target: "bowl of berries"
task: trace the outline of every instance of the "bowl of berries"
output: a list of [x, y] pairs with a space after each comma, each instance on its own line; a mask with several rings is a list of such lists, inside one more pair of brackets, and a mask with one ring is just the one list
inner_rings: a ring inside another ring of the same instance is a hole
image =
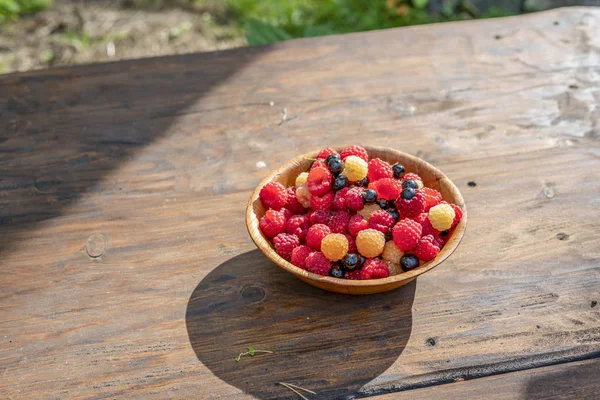
[[440, 264], [453, 253], [461, 241], [467, 222], [466, 208], [460, 191], [442, 172], [422, 159], [390, 148], [353, 145], [342, 149], [329, 148], [296, 157], [274, 171], [257, 186], [248, 203], [246, 221], [249, 234], [259, 249], [274, 263], [309, 284], [329, 291], [355, 295], [385, 292], [406, 284]]

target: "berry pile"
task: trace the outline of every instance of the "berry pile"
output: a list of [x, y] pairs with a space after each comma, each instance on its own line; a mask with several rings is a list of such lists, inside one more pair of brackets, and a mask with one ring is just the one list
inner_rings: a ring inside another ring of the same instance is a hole
[[356, 145], [345, 148], [339, 153], [330, 148], [323, 149], [309, 169], [296, 177], [295, 186], [287, 188], [277, 182], [270, 182], [261, 189], [259, 196], [263, 205], [268, 209], [259, 224], [262, 234], [271, 239], [277, 254], [295, 265], [312, 273], [354, 280], [379, 279], [417, 268], [420, 263], [434, 260], [462, 218], [461, 207], [445, 202], [437, 190], [425, 187], [420, 176], [415, 173], [407, 172], [402, 164], [392, 165], [378, 158], [369, 159], [366, 149]]

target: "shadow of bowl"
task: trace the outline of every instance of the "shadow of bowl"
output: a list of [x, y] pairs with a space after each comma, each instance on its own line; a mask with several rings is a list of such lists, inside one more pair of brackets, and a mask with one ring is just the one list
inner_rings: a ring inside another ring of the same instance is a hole
[[[199, 283], [189, 301], [186, 314], [187, 329], [191, 344], [199, 360], [222, 380], [260, 399], [298, 398], [294, 393], [277, 383], [288, 382], [317, 392], [319, 399], [340, 398], [351, 395], [365, 384], [381, 374], [395, 362], [405, 347], [411, 333], [412, 315], [411, 311], [416, 285], [415, 280], [396, 291], [370, 296], [350, 296], [332, 293], [300, 283], [294, 276], [272, 266], [270, 261], [259, 251], [255, 250], [235, 257], [218, 266]], [[234, 361], [239, 353], [246, 351], [248, 346], [274, 352], [242, 357], [239, 362]]]

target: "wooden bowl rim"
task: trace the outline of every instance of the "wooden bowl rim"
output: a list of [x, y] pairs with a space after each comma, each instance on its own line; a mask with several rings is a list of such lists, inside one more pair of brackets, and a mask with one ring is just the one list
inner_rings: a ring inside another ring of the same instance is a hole
[[296, 266], [279, 256], [271, 246], [269, 240], [262, 235], [259, 226], [259, 220], [254, 211], [253, 203], [259, 199], [259, 192], [264, 185], [276, 179], [291, 165], [301, 162], [307, 158], [316, 158], [319, 151], [314, 151], [295, 157], [279, 167], [262, 180], [252, 193], [247, 206], [246, 215], [246, 225], [249, 233], [256, 246], [272, 261], [278, 266], [299, 277], [322, 283], [329, 284], [340, 288], [349, 287], [374, 287], [406, 281], [410, 281], [434, 268], [445, 260], [455, 251], [462, 239], [466, 228], [467, 212], [461, 193], [451, 180], [441, 171], [421, 158], [388, 147], [372, 146], [363, 146], [369, 154], [373, 152], [387, 152], [410, 160], [415, 164], [420, 164], [434, 172], [438, 181], [447, 180], [450, 190], [457, 201], [455, 203], [463, 210], [463, 215], [452, 236], [434, 260], [422, 264], [414, 270], [385, 278], [366, 280], [351, 280], [320, 275], [309, 272]]

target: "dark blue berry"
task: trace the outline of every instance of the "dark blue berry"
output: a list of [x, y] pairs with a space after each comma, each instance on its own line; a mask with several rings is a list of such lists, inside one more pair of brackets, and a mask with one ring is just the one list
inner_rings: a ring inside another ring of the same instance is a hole
[[348, 178], [342, 175], [339, 175], [335, 177], [335, 178], [332, 186], [334, 190], [339, 190], [346, 186], [348, 183]]
[[352, 253], [348, 253], [345, 257], [343, 261], [345, 268], [349, 270], [353, 270], [359, 267], [360, 261], [360, 259], [356, 254]]
[[418, 189], [418, 185], [417, 182], [411, 179], [405, 180], [402, 184], [403, 189], [409, 188]]
[[401, 194], [401, 198], [405, 200], [410, 200], [415, 196], [416, 192], [414, 188], [404, 188]]
[[396, 208], [395, 201], [396, 200], [389, 200], [387, 204], [388, 204], [388, 208]]
[[387, 209], [389, 207], [389, 203], [384, 199], [378, 199], [376, 202], [377, 205], [382, 209]]
[[396, 220], [398, 220], [399, 216], [397, 209], [393, 208], [388, 208], [386, 211]]
[[337, 174], [344, 170], [344, 163], [338, 158], [334, 158], [328, 161], [327, 165], [329, 169], [333, 174]]
[[400, 259], [400, 264], [403, 270], [407, 272], [416, 268], [419, 266], [419, 260], [415, 255], [411, 254], [406, 254]]
[[361, 255], [360, 258], [360, 260], [358, 269], [362, 268], [365, 262], [366, 262], [366, 258], [365, 257]]
[[395, 178], [399, 178], [404, 174], [405, 170], [404, 166], [400, 164], [397, 163], [393, 165], [392, 164], [393, 174]]
[[367, 187], [369, 182], [367, 177], [366, 177], [361, 180], [356, 182], [356, 185], [362, 187]]
[[336, 159], [341, 161], [339, 154], [331, 154], [325, 159], [325, 163], [328, 164], [331, 160]]
[[440, 232], [440, 237], [444, 237], [448, 235], [449, 233], [449, 231], [447, 230]]
[[371, 189], [367, 189], [362, 192], [362, 196], [363, 202], [364, 204], [371, 203], [375, 202], [377, 198], [377, 194], [375, 190]]
[[345, 274], [345, 272], [343, 268], [339, 265], [335, 263], [329, 271], [329, 275], [336, 278], [344, 278]]

